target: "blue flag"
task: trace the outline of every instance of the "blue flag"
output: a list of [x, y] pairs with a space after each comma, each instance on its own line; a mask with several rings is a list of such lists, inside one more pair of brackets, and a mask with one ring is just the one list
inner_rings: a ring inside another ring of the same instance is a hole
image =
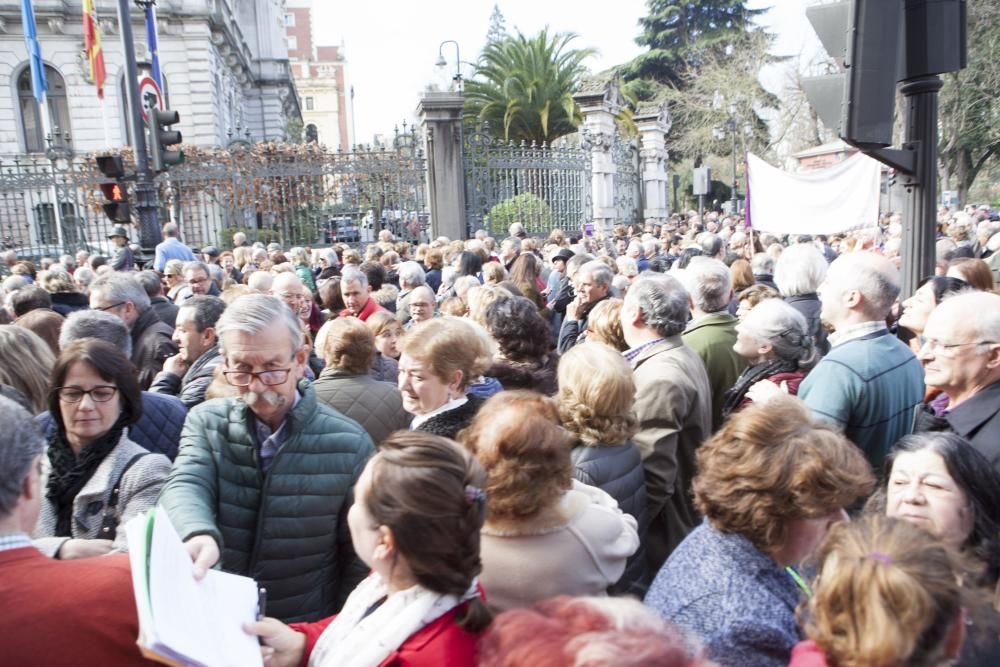
[[151, 58], [152, 77], [163, 95], [164, 93], [158, 50], [158, 41], [155, 6], [153, 3], [146, 6], [146, 27], [148, 46]]
[[47, 89], [47, 83], [40, 45], [38, 41], [36, 24], [31, 0], [22, 0], [22, 23], [26, 47], [29, 55], [32, 78], [32, 87], [34, 96], [41, 106]]

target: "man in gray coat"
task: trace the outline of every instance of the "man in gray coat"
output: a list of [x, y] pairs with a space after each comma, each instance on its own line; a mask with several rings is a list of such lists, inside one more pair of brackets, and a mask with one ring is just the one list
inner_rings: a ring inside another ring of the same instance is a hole
[[213, 381], [215, 370], [222, 362], [215, 330], [216, 323], [226, 308], [226, 304], [221, 298], [207, 295], [197, 295], [184, 302], [178, 310], [173, 340], [178, 346], [179, 352], [165, 360], [163, 370], [157, 373], [149, 391], [178, 397], [188, 409], [204, 401], [206, 391]]
[[630, 349], [623, 354], [633, 367], [636, 390], [635, 410], [640, 429], [633, 439], [643, 458], [650, 522], [647, 538], [647, 584], [657, 573], [671, 552], [700, 521], [691, 498], [691, 483], [696, 471], [696, 450], [711, 434], [711, 390], [705, 366], [697, 353], [685, 345], [681, 337], [689, 316], [688, 294], [679, 281], [668, 275], [645, 274], [634, 282], [626, 294], [621, 313], [623, 332]]
[[309, 355], [297, 317], [278, 297], [254, 294], [241, 297], [226, 309], [216, 325], [227, 381], [240, 396], [204, 402], [191, 410], [184, 425], [180, 451], [160, 499], [194, 562], [194, 576], [199, 579], [212, 566], [253, 578], [268, 591], [268, 614], [286, 622], [317, 620], [336, 612], [367, 570], [354, 553], [346, 520], [354, 486], [374, 448], [370, 436], [356, 423], [317, 401], [312, 386], [301, 380]]

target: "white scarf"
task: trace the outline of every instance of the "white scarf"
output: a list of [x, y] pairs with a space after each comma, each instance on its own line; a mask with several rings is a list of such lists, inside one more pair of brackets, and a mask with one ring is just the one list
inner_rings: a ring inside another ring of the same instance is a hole
[[463, 602], [479, 595], [475, 579], [463, 597], [436, 593], [417, 585], [389, 596], [378, 608], [366, 617], [362, 617], [377, 601], [388, 594], [387, 585], [378, 574], [372, 573], [356, 587], [347, 600], [342, 610], [320, 636], [311, 654], [307, 667], [377, 667], [414, 634]]

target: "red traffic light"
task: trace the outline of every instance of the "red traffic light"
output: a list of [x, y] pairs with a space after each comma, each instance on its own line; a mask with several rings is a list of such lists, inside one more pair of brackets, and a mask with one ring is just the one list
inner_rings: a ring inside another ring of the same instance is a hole
[[118, 202], [126, 201], [125, 193], [124, 193], [120, 184], [116, 182], [108, 182], [106, 183], [100, 183], [100, 188], [105, 200], [109, 201]]

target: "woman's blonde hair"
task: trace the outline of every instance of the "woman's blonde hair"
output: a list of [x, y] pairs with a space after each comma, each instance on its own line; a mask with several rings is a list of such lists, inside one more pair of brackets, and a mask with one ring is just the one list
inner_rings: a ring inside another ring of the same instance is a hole
[[367, 318], [365, 323], [373, 335], [377, 337], [385, 332], [392, 326], [398, 328], [401, 336], [404, 332], [402, 325], [393, 314], [387, 311], [381, 310], [374, 313]]
[[919, 667], [945, 664], [948, 645], [949, 631], [962, 609], [961, 569], [950, 550], [926, 532], [904, 520], [871, 514], [856, 521], [833, 526], [819, 551], [819, 574], [814, 587], [814, 597], [799, 612], [805, 632], [824, 652], [828, 663], [840, 667], [898, 666]]
[[471, 288], [466, 296], [466, 300], [468, 307], [468, 318], [479, 325], [485, 328], [487, 327], [485, 315], [487, 307], [499, 298], [513, 296], [512, 292], [504, 287], [497, 285], [487, 284]]
[[449, 316], [442, 316], [418, 323], [404, 337], [400, 346], [401, 353], [421, 360], [429, 365], [432, 371], [442, 382], [449, 383], [457, 370], [462, 373], [459, 389], [463, 390], [474, 380], [480, 377], [492, 365], [492, 353], [487, 342], [488, 336], [466, 320]]
[[498, 262], [488, 262], [484, 262], [482, 271], [484, 284], [498, 284], [507, 279], [507, 272], [503, 265]]
[[14, 325], [0, 325], [0, 383], [11, 386], [27, 398], [36, 414], [44, 411], [48, 408], [49, 376], [56, 359], [48, 344], [39, 336], [30, 330]]
[[610, 298], [601, 301], [593, 309], [587, 319], [587, 340], [598, 342], [623, 352], [629, 348], [624, 336], [620, 314], [623, 303], [623, 299]]
[[847, 507], [873, 491], [875, 480], [869, 464], [859, 449], [832, 426], [816, 419], [800, 399], [783, 395], [764, 404], [755, 404], [733, 415], [718, 432], [699, 449], [697, 459], [699, 472], [692, 484], [696, 507], [719, 531], [743, 535], [760, 551], [773, 555], [785, 544], [790, 520], [823, 517], [838, 509]]
[[586, 342], [573, 347], [561, 357], [558, 369], [558, 392], [555, 398], [563, 426], [586, 445], [621, 445], [638, 431], [638, 422], [633, 410], [635, 389], [632, 369], [620, 353], [605, 345], [594, 342]]

